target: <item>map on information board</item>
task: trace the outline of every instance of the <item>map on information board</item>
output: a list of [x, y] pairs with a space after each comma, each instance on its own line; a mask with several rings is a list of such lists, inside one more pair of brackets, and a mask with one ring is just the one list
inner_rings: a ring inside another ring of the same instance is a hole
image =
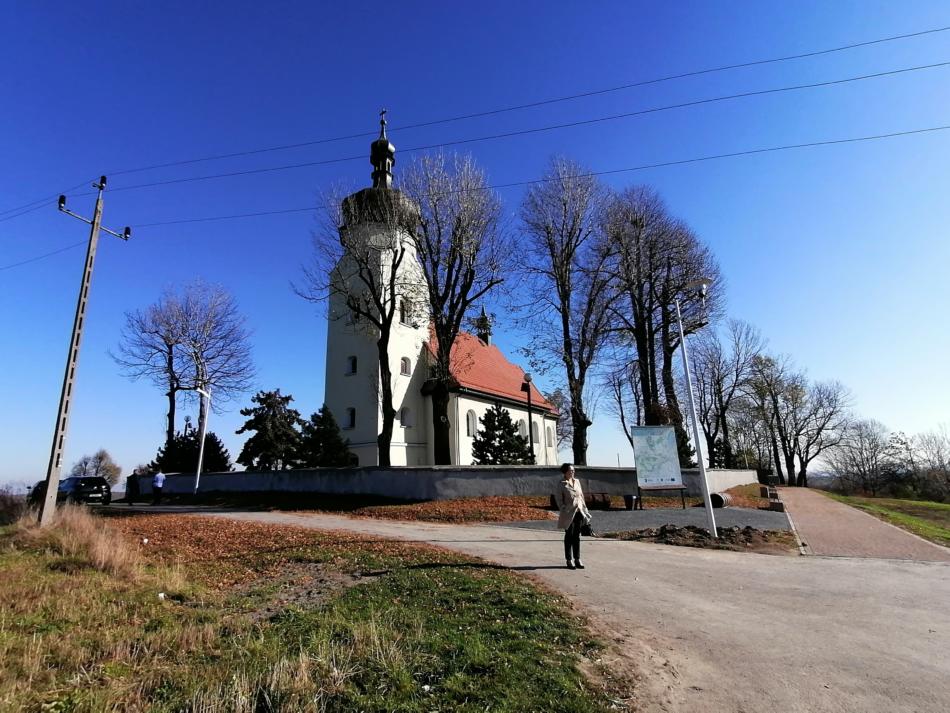
[[683, 485], [674, 428], [669, 426], [632, 427], [631, 432], [633, 443], [638, 484], [642, 488], [678, 487]]

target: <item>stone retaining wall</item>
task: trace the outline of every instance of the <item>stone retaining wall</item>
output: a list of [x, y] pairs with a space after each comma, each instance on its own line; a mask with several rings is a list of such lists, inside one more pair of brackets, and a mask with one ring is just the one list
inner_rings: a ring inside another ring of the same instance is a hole
[[[439, 500], [465, 497], [517, 495], [549, 495], [560, 476], [557, 468], [532, 466], [444, 466], [440, 467], [345, 468], [339, 469], [330, 468], [269, 472], [206, 473], [201, 476], [199, 492], [203, 494], [299, 493], [345, 495], [362, 494], [405, 500]], [[586, 493], [603, 493], [619, 495], [636, 493], [636, 469], [629, 468], [576, 467], [577, 475]], [[738, 485], [757, 482], [755, 470], [712, 470], [707, 472], [711, 492], [719, 492]], [[194, 488], [195, 475], [172, 474], [167, 476], [163, 492], [170, 495], [191, 494]], [[698, 469], [683, 470], [688, 495], [701, 495]], [[140, 493], [151, 494], [151, 478], [143, 475], [140, 479]]]

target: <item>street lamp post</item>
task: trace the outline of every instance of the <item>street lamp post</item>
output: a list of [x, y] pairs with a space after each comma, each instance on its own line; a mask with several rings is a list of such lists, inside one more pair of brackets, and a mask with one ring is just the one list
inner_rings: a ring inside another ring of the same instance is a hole
[[[675, 299], [677, 318], [680, 336], [680, 342], [683, 365], [687, 388], [688, 401], [693, 428], [693, 435], [700, 477], [701, 488], [710, 531], [713, 538], [717, 540], [718, 534], [708, 484], [699, 426], [694, 401], [692, 384], [687, 351], [686, 340], [682, 321], [679, 296]], [[707, 278], [703, 278], [687, 285], [687, 289], [698, 289], [704, 302], [706, 291], [712, 281]]]
[[194, 495], [197, 495], [202, 471], [207, 421], [209, 417], [211, 396], [209, 389], [203, 388], [206, 384], [204, 365], [197, 355], [193, 353], [192, 357], [195, 363], [196, 375], [195, 391], [201, 396], [199, 407], [199, 448], [194, 489]]
[[196, 387], [196, 390], [202, 398], [204, 417], [200, 419], [199, 436], [199, 449], [194, 490], [194, 494], [197, 495], [202, 469], [206, 430], [211, 398], [210, 392]]
[[522, 388], [527, 392], [527, 404], [528, 426], [527, 432], [529, 444], [529, 449], [531, 457], [533, 463], [536, 463], [535, 452], [533, 442], [532, 419], [531, 383], [532, 379], [531, 375], [525, 372], [524, 381]]

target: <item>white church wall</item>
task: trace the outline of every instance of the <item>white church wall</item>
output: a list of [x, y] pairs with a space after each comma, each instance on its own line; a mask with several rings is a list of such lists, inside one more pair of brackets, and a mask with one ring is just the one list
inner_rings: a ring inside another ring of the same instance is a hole
[[[428, 368], [425, 362], [424, 345], [428, 330], [397, 323], [393, 328], [390, 344], [390, 351], [393, 391], [393, 401], [397, 414], [393, 435], [391, 459], [393, 465], [425, 465], [429, 463], [427, 425], [429, 420], [426, 408], [426, 399], [422, 394], [422, 387], [427, 377]], [[409, 375], [403, 374], [402, 359], [409, 359]], [[408, 425], [403, 423], [403, 409], [408, 409]]]
[[[473, 464], [472, 448], [475, 434], [469, 435], [467, 414], [471, 410], [475, 415], [475, 432], [481, 429], [481, 420], [489, 409], [494, 405], [495, 401], [487, 397], [482, 398], [469, 394], [459, 395], [452, 396], [454, 403], [450, 403], [450, 412], [456, 413], [456, 421], [458, 428], [452, 430], [459, 434], [457, 448], [452, 452], [456, 454], [458, 465], [465, 466]], [[553, 446], [546, 446], [545, 429], [549, 425], [554, 429], [557, 420], [532, 408], [532, 421], [538, 428], [539, 441], [535, 443], [535, 457], [537, 465], [553, 465], [558, 463], [556, 438], [552, 439]], [[523, 419], [527, 431], [527, 405], [522, 408], [509, 404], [501, 404], [507, 410], [516, 424]]]
[[[370, 325], [363, 320], [354, 324], [341, 296], [333, 295], [330, 300], [327, 346], [325, 388], [324, 400], [341, 429], [343, 437], [350, 441], [350, 449], [359, 459], [359, 465], [376, 465], [376, 443], [378, 412], [376, 385], [378, 381], [378, 360], [375, 344], [375, 336]], [[349, 409], [355, 409], [355, 428], [349, 425]], [[356, 371], [352, 372], [350, 360], [354, 356], [356, 360]]]
[[[362, 466], [379, 464], [377, 437], [382, 427], [381, 388], [376, 341], [379, 333], [365, 318], [354, 325], [342, 295], [332, 295], [330, 302], [330, 320], [328, 325], [325, 400], [350, 442], [350, 448]], [[423, 465], [430, 462], [426, 453], [427, 436], [421, 418], [426, 407], [420, 390], [427, 370], [419, 363], [423, 344], [428, 336], [428, 310], [424, 302], [423, 279], [409, 239], [402, 244], [407, 250], [400, 265], [399, 292], [397, 299], [406, 301], [405, 323], [398, 304], [389, 342], [390, 370], [392, 374], [393, 405], [397, 413], [392, 436], [390, 457], [392, 465]], [[385, 226], [367, 223], [348, 228], [368, 242], [375, 242], [384, 247], [391, 241]], [[353, 270], [351, 263], [345, 258], [337, 268], [345, 277], [349, 290], [358, 292], [366, 289]], [[379, 252], [379, 263], [375, 269], [379, 284], [388, 284], [392, 252], [384, 249]], [[347, 427], [349, 409], [356, 409], [356, 427]], [[402, 374], [401, 361], [404, 357], [410, 359], [410, 376]], [[409, 427], [402, 426], [400, 410], [409, 408]], [[356, 356], [358, 373], [349, 375], [349, 358]]]

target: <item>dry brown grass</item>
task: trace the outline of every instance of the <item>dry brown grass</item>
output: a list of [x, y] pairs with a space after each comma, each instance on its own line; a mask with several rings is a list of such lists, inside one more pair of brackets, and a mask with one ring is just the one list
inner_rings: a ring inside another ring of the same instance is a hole
[[119, 533], [106, 525], [101, 518], [94, 517], [86, 507], [67, 505], [58, 508], [51, 523], [46, 527], [39, 527], [35, 511], [29, 510], [17, 521], [14, 542], [34, 547], [42, 547], [68, 558], [77, 567], [88, 566], [116, 577], [134, 581], [140, 577], [144, 562], [139, 550]]

